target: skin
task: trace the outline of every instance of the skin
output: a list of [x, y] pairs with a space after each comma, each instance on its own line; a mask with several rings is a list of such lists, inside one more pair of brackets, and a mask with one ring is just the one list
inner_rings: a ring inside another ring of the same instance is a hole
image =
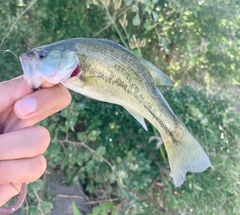
[[[23, 189], [18, 200], [24, 199], [25, 187], [21, 185], [25, 183], [30, 183], [38, 179], [44, 172], [46, 168], [46, 161], [43, 155], [49, 145], [50, 139], [50, 135], [46, 128], [39, 126], [32, 126], [35, 124], [66, 107], [71, 101], [71, 96], [67, 89], [59, 84], [54, 86], [45, 82], [41, 89], [34, 91], [30, 88], [22, 76], [6, 82], [0, 82], [0, 122], [5, 123], [0, 125], [0, 130], [2, 130], [2, 134], [0, 136], [0, 173], [3, 173], [4, 177], [0, 174], [0, 206], [3, 206], [7, 201], [20, 192], [21, 188]], [[30, 110], [29, 105], [29, 100], [34, 104], [34, 108]], [[0, 208], [0, 214], [10, 214], [4, 212], [4, 208]]]

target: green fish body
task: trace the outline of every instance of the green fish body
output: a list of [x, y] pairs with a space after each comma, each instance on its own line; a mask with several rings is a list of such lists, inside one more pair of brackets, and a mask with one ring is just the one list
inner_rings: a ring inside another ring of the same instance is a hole
[[24, 71], [24, 77], [28, 82], [30, 86], [37, 89], [46, 81], [55, 84], [61, 83], [68, 88], [74, 91], [93, 99], [120, 105], [124, 107], [147, 130], [147, 127], [144, 121], [146, 119], [158, 130], [163, 140], [167, 152], [173, 179], [176, 186], [180, 186], [183, 182], [185, 178], [186, 172], [201, 172], [211, 166], [210, 160], [198, 142], [173, 112], [157, 87], [159, 85], [167, 85], [171, 86], [171, 82], [165, 74], [160, 71], [157, 67], [142, 58], [136, 56], [131, 52], [122, 46], [112, 41], [104, 39], [75, 38], [44, 46], [35, 48], [20, 56], [20, 60]]

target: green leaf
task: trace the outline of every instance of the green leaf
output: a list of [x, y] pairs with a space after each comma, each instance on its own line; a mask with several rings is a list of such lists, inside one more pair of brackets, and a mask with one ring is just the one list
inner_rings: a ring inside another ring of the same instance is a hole
[[164, 20], [164, 16], [160, 15], [159, 16], [158, 22], [163, 22]]
[[106, 152], [106, 147], [102, 146], [101, 146], [97, 148], [96, 152], [102, 155], [104, 155]]
[[80, 211], [78, 209], [74, 201], [72, 203], [72, 210], [74, 215], [82, 215]]
[[162, 45], [164, 49], [166, 49], [168, 45], [168, 40], [166, 38], [162, 37]]
[[35, 191], [39, 191], [43, 186], [44, 184], [43, 180], [39, 179], [38, 180], [31, 184], [32, 189], [35, 189]]
[[159, 18], [159, 16], [157, 12], [153, 11], [151, 12], [155, 23], [156, 22], [157, 22]]
[[101, 134], [101, 131], [97, 130], [95, 130], [91, 131], [91, 133], [89, 135], [88, 139], [92, 141], [96, 141], [97, 137]]
[[141, 22], [140, 19], [139, 15], [138, 14], [133, 18], [132, 22], [134, 26], [139, 26]]
[[78, 142], [79, 140], [81, 142], [86, 140], [87, 138], [87, 136], [85, 132], [78, 132], [77, 135]]
[[45, 213], [47, 214], [50, 213], [50, 212], [53, 208], [53, 204], [51, 202], [41, 201], [40, 204], [41, 210]]
[[30, 206], [29, 205], [28, 210], [29, 215], [39, 215], [39, 211], [37, 206]]
[[192, 66], [195, 66], [196, 62], [194, 58], [195, 57], [190, 56], [190, 62]]
[[104, 202], [106, 203], [103, 203], [100, 205], [94, 208], [93, 207], [93, 211], [92, 214], [89, 215], [101, 215], [99, 214], [103, 215], [107, 215], [109, 210], [112, 209], [112, 215], [114, 210], [115, 211], [116, 210], [116, 206], [112, 203], [108, 202]]
[[148, 7], [145, 7], [144, 11], [145, 11], [149, 14], [151, 14], [152, 10], [151, 8], [147, 6]]
[[133, 0], [126, 0], [126, 5], [128, 5], [132, 4]]
[[135, 49], [131, 51], [133, 52], [133, 53], [138, 56], [141, 57], [141, 53], [139, 49]]
[[87, 191], [91, 193], [92, 193], [95, 188], [94, 185], [89, 183], [88, 185], [87, 183], [86, 190]]
[[199, 191], [203, 191], [203, 188], [195, 184], [193, 184], [194, 188]]
[[150, 20], [146, 20], [144, 24], [145, 29], [148, 31], [152, 30], [154, 27], [154, 25], [152, 25], [152, 21]]
[[132, 9], [131, 7], [132, 12], [134, 12], [134, 13], [138, 11], [139, 9], [137, 5], [132, 5]]
[[37, 192], [41, 190], [40, 189], [44, 186], [44, 182], [40, 179], [38, 179], [38, 180], [34, 182], [29, 184], [28, 187], [28, 195], [34, 198], [35, 196], [33, 189], [34, 190]]

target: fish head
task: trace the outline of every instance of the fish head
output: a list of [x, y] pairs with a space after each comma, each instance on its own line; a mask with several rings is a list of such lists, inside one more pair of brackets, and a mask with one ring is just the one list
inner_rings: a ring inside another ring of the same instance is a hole
[[19, 57], [23, 70], [24, 75], [24, 79], [28, 82], [29, 86], [34, 89], [38, 89], [45, 81], [54, 84], [62, 83], [78, 73], [79, 73], [80, 67], [79, 63], [79, 59], [75, 51], [70, 48], [64, 44], [65, 45], [57, 44], [50, 45], [39, 47], [32, 49], [23, 54]]

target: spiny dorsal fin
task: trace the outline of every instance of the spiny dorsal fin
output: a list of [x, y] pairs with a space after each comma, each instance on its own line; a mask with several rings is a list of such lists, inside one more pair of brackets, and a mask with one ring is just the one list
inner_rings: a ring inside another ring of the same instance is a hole
[[133, 110], [127, 107], [127, 108], [123, 106], [137, 121], [141, 124], [146, 131], [148, 131], [147, 127], [145, 123], [144, 119], [140, 114]]
[[154, 65], [150, 62], [146, 60], [141, 57], [138, 57], [138, 58], [140, 62], [146, 69], [149, 72], [153, 79], [156, 86], [173, 86], [172, 82], [171, 81], [167, 75], [165, 74]]

